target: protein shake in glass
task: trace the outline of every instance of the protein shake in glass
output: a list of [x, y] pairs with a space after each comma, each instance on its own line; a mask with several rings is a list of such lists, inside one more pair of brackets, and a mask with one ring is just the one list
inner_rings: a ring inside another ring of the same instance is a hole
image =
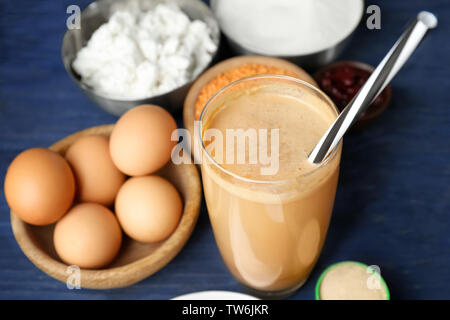
[[[224, 261], [233, 275], [253, 293], [263, 297], [280, 297], [288, 295], [305, 283], [319, 256], [328, 228], [336, 191], [341, 151], [340, 143], [320, 165], [311, 164], [306, 157], [337, 116], [337, 110], [329, 98], [318, 89], [302, 81], [287, 76], [256, 76], [234, 82], [217, 93], [206, 105], [201, 116], [200, 134], [202, 149], [202, 177], [207, 206], [216, 241]], [[235, 162], [229, 161], [233, 155]], [[230, 142], [231, 135], [235, 143]]]

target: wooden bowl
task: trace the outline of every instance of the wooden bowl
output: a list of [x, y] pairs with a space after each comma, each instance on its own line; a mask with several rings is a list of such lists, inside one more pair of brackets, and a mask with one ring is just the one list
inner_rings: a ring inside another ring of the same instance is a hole
[[[158, 243], [140, 243], [131, 239], [124, 234], [122, 246], [118, 255], [112, 263], [103, 269], [92, 270], [84, 269], [80, 270], [81, 287], [85, 288], [100, 289], [123, 287], [136, 283], [158, 271], [171, 261], [186, 243], [194, 228], [198, 217], [201, 201], [201, 185], [197, 167], [193, 164], [174, 165], [170, 160], [167, 165], [156, 173], [167, 179], [177, 188], [183, 199], [183, 213], [178, 226], [171, 236], [165, 240]], [[45, 227], [31, 225], [24, 222], [11, 211], [11, 226], [17, 242], [24, 253], [37, 267], [52, 277], [66, 283], [69, 277], [68, 266], [59, 259], [53, 245], [53, 234], [54, 224]], [[90, 128], [71, 135], [53, 144], [49, 149], [64, 155], [69, 146], [79, 137], [91, 134], [98, 134], [109, 136], [114, 125], [105, 125]]]
[[194, 137], [195, 106], [197, 98], [203, 87], [219, 74], [228, 70], [244, 65], [252, 63], [261, 64], [282, 69], [291, 72], [296, 75], [296, 77], [318, 87], [318, 86], [314, 79], [304, 70], [291, 62], [278, 58], [259, 56], [240, 56], [232, 58], [223, 61], [210, 68], [197, 79], [192, 86], [189, 91], [184, 102], [183, 113], [183, 117], [184, 127], [189, 130], [191, 137]]
[[[383, 103], [377, 108], [369, 107], [361, 117], [352, 127], [352, 131], [357, 130], [363, 129], [368, 125], [386, 109], [389, 105], [391, 100], [392, 94], [392, 88], [390, 84], [383, 90], [382, 94], [385, 94], [385, 99]], [[321, 77], [323, 73], [337, 67], [341, 66], [346, 65], [367, 71], [371, 74], [375, 68], [368, 64], [362, 62], [356, 61], [339, 61], [327, 65], [320, 69], [314, 75], [314, 79], [319, 83]]]

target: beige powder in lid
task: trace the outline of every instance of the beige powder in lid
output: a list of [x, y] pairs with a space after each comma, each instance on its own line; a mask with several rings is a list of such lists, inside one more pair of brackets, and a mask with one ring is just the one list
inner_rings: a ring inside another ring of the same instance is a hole
[[326, 269], [319, 279], [316, 289], [316, 298], [322, 300], [389, 300], [389, 291], [386, 284], [380, 275], [373, 268], [358, 262], [347, 261], [335, 264]]

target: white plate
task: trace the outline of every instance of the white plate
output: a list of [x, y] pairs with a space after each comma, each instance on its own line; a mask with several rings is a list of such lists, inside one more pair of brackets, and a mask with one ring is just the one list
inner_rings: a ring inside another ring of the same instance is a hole
[[171, 300], [259, 300], [258, 298], [248, 295], [240, 293], [228, 291], [200, 291], [202, 292], [197, 292], [186, 294], [174, 298]]

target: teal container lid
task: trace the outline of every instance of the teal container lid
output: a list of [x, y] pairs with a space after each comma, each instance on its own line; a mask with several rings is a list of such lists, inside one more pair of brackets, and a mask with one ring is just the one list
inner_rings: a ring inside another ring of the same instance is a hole
[[373, 268], [363, 263], [354, 261], [345, 261], [337, 263], [336, 263], [329, 266], [323, 271], [318, 280], [315, 287], [315, 299], [318, 300], [322, 300], [320, 296], [320, 290], [322, 282], [325, 277], [329, 271], [330, 271], [336, 267], [345, 264], [355, 265], [371, 271], [370, 273], [376, 275], [380, 281], [382, 288], [383, 288], [386, 295], [386, 300], [390, 300], [390, 292], [388, 287], [385, 281], [381, 275]]

